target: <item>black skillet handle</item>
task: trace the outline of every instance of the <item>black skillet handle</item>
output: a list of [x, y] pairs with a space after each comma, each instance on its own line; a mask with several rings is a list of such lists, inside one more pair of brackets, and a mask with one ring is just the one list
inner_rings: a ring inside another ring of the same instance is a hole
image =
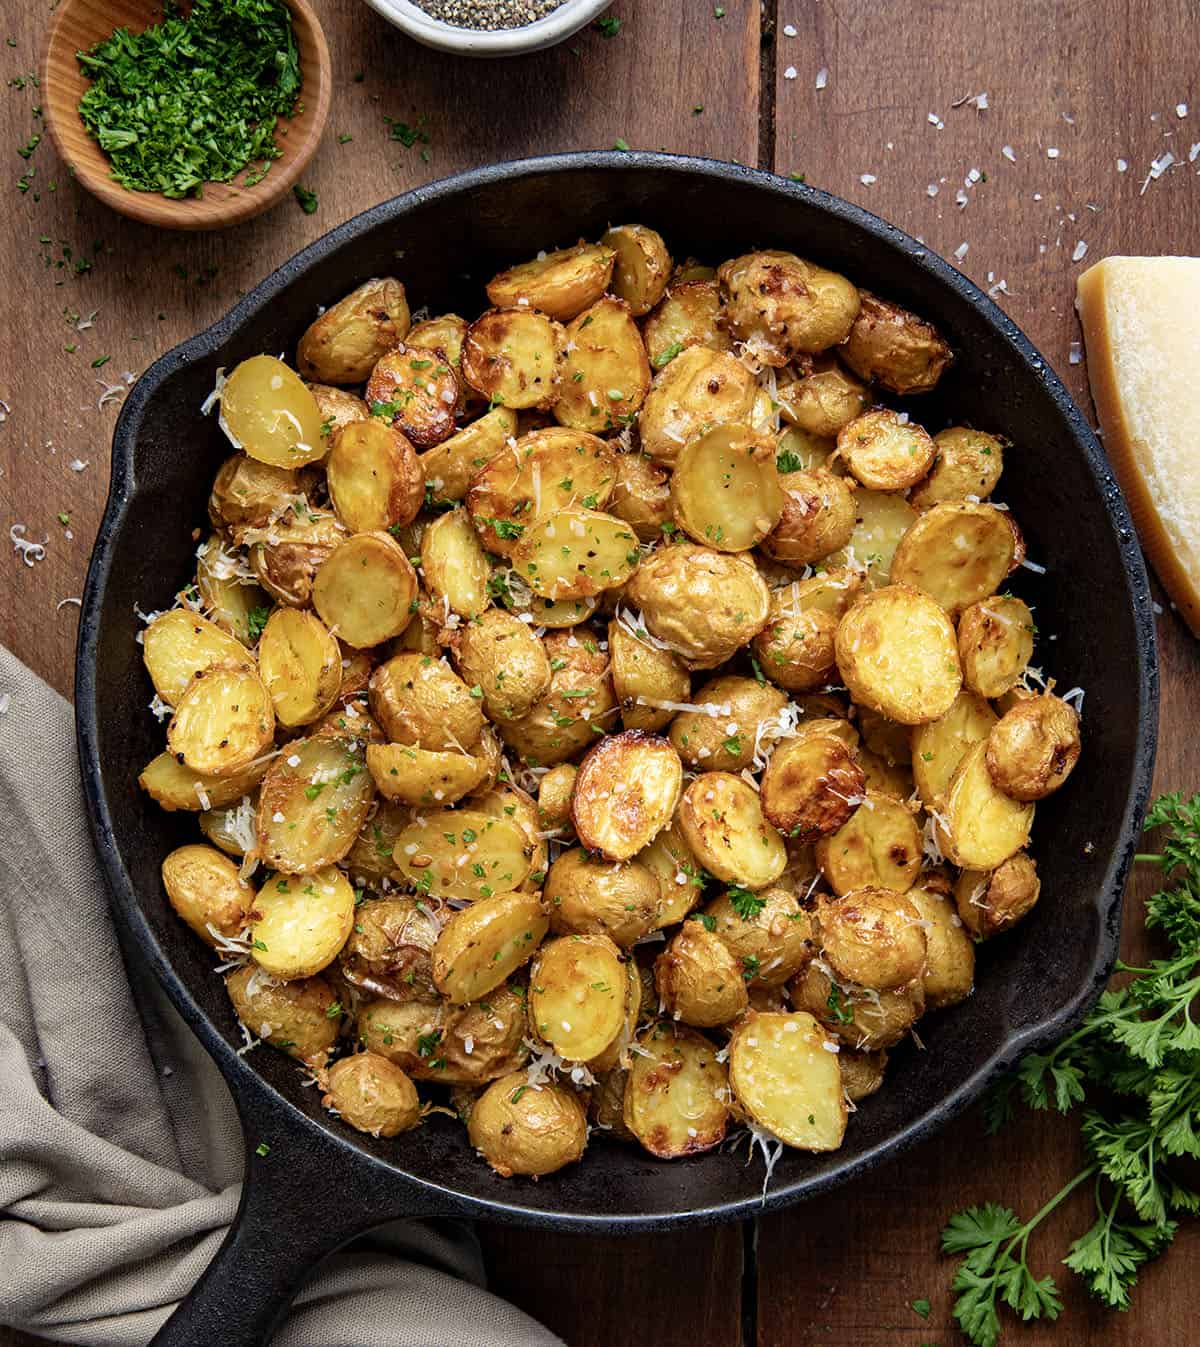
[[262, 1123], [252, 1123], [244, 1110], [242, 1118], [246, 1147], [246, 1168], [240, 1206], [228, 1235], [200, 1279], [152, 1340], [151, 1347], [192, 1347], [209, 1342], [226, 1347], [265, 1347], [298, 1291], [323, 1259], [366, 1230], [393, 1219], [448, 1214], [443, 1208], [435, 1213], [415, 1190], [408, 1209], [397, 1210], [395, 1186], [390, 1183], [386, 1201], [374, 1195], [378, 1187], [348, 1149], [335, 1142], [315, 1142], [297, 1127], [270, 1128], [272, 1140], [261, 1139]]

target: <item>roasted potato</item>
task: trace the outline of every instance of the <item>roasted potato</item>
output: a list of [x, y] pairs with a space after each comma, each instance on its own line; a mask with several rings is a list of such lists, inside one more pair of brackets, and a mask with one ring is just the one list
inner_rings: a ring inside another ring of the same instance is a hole
[[444, 441], [418, 456], [428, 495], [432, 502], [458, 501], [466, 495], [471, 479], [493, 459], [503, 452], [515, 438], [517, 431], [517, 418], [514, 411], [497, 405]]
[[482, 694], [473, 697], [470, 687], [453, 671], [445, 660], [415, 653], [401, 653], [377, 667], [370, 679], [370, 702], [372, 713], [392, 742], [434, 750], [468, 752], [478, 743], [483, 729]]
[[889, 584], [893, 557], [901, 539], [917, 517], [916, 511], [901, 494], [860, 489], [855, 492], [855, 525], [848, 544], [825, 558], [822, 564], [828, 568], [850, 568], [861, 574], [864, 586], [870, 590]]
[[143, 770], [138, 779], [138, 785], [166, 811], [187, 811], [198, 812], [234, 804], [255, 787], [266, 773], [268, 763], [265, 755], [240, 772], [222, 777], [207, 775], [194, 771], [170, 753], [165, 751], [155, 757]]
[[672, 649], [692, 669], [710, 669], [726, 661], [760, 631], [768, 620], [770, 593], [751, 560], [687, 543], [663, 548], [642, 560], [626, 589], [626, 600], [640, 610], [649, 633]]
[[959, 616], [957, 631], [958, 647], [966, 687], [984, 697], [992, 699], [1001, 697], [1020, 679], [1033, 653], [1035, 628], [1031, 611], [1021, 599], [1007, 594], [985, 599], [964, 609]]
[[311, 1067], [322, 1067], [339, 1036], [342, 1012], [329, 983], [320, 975], [289, 982], [281, 982], [264, 975], [261, 969], [253, 965], [243, 965], [225, 974], [225, 985], [236, 1014], [252, 1037], [260, 1039]]
[[658, 1020], [639, 1033], [627, 1080], [623, 1107], [625, 1125], [647, 1151], [660, 1158], [669, 1159], [710, 1150], [724, 1138], [729, 1118], [729, 1078], [713, 1044], [697, 1031]]
[[855, 497], [846, 480], [822, 468], [784, 474], [779, 480], [783, 493], [783, 506], [778, 522], [762, 542], [763, 551], [771, 558], [790, 566], [804, 566], [820, 561], [849, 544], [856, 525]]
[[683, 920], [702, 900], [705, 872], [675, 822], [663, 830], [636, 859], [654, 875], [659, 886], [659, 907], [654, 929], [662, 929]]
[[347, 538], [347, 532], [333, 514], [309, 511], [300, 514], [290, 510], [287, 514], [271, 523], [263, 538], [250, 546], [249, 563], [259, 582], [271, 597], [279, 602], [298, 607], [306, 607], [311, 601], [316, 574], [324, 563]]
[[415, 573], [402, 548], [385, 531], [355, 534], [339, 545], [321, 565], [312, 583], [312, 603], [321, 619], [343, 641], [356, 648], [371, 647], [401, 633], [410, 621], [418, 587]]
[[643, 323], [643, 336], [654, 370], [661, 370], [683, 350], [693, 346], [704, 346], [714, 350], [728, 351], [731, 345], [730, 336], [720, 322], [721, 309], [719, 288], [714, 279], [678, 280], [673, 276], [663, 297]]
[[895, 991], [923, 975], [926, 961], [926, 936], [918, 911], [905, 896], [891, 889], [867, 886], [821, 902], [816, 913], [817, 941], [836, 977], [876, 991]]
[[933, 440], [925, 430], [903, 414], [887, 408], [878, 408], [865, 412], [843, 426], [837, 437], [837, 455], [857, 481], [866, 487], [883, 491], [902, 491], [920, 481], [928, 472], [934, 461], [936, 450]]
[[954, 617], [973, 604], [995, 593], [1007, 575], [1019, 564], [1025, 550], [1010, 514], [988, 504], [965, 501], [937, 504], [920, 515], [901, 540], [892, 559], [891, 574], [893, 583], [907, 584], [930, 594]]
[[533, 520], [525, 529], [513, 555], [514, 567], [535, 594], [555, 602], [591, 597], [624, 584], [639, 565], [641, 554], [637, 537], [623, 521], [602, 512], [578, 507], [569, 507]]
[[836, 670], [835, 642], [839, 619], [859, 588], [858, 578], [849, 571], [836, 571], [793, 582], [772, 592], [768, 625], [753, 639], [752, 648], [764, 675], [779, 686], [794, 692], [809, 692], [833, 681]]
[[708, 426], [747, 422], [753, 409], [758, 386], [749, 368], [729, 353], [696, 344], [678, 353], [656, 376], [637, 421], [642, 451], [661, 464], [673, 467], [685, 446]]
[[878, 383], [896, 394], [909, 395], [931, 391], [953, 359], [951, 349], [935, 327], [911, 312], [866, 290], [860, 290], [861, 305], [840, 352], [841, 357], [861, 379]]
[[755, 1122], [789, 1145], [814, 1152], [835, 1150], [842, 1144], [847, 1118], [836, 1042], [830, 1040], [817, 1020], [809, 1013], [761, 1013], [752, 1011], [736, 1028], [729, 1046], [730, 1085], [737, 1100]]
[[528, 308], [497, 308], [485, 313], [468, 327], [462, 350], [462, 373], [467, 383], [492, 405], [501, 405], [517, 409], [534, 408], [546, 410], [553, 406], [558, 396], [560, 364], [566, 340], [562, 325], [543, 314]]
[[428, 449], [448, 439], [453, 434], [461, 381], [440, 348], [425, 348], [401, 343], [379, 358], [366, 383], [366, 398], [373, 416], [381, 418], [419, 449]]
[[545, 884], [545, 897], [551, 928], [556, 934], [604, 934], [620, 947], [628, 949], [655, 927], [660, 905], [660, 889], [655, 873], [638, 861], [612, 862], [591, 855], [580, 847], [561, 853], [550, 867]]
[[367, 419], [370, 415], [369, 409], [363, 399], [348, 390], [310, 381], [307, 386], [315, 398], [322, 420], [322, 432], [328, 445], [335, 433], [351, 423]]
[[1034, 804], [1018, 801], [1000, 791], [995, 784], [986, 759], [992, 739], [973, 744], [962, 758], [933, 815], [936, 841], [944, 856], [963, 869], [993, 870], [1026, 845], [1034, 816]]
[[849, 820], [864, 798], [865, 778], [852, 750], [841, 737], [815, 728], [821, 722], [814, 722], [813, 732], [783, 740], [774, 748], [761, 780], [761, 798], [763, 812], [772, 825], [790, 838], [802, 842], [812, 842], [827, 834], [835, 833]]
[[706, 772], [696, 777], [682, 794], [677, 823], [683, 838], [699, 863], [718, 880], [756, 890], [764, 889], [781, 876], [787, 860], [782, 839], [765, 817], [758, 793], [739, 777], [725, 772]]
[[262, 631], [258, 648], [259, 673], [270, 695], [278, 724], [294, 729], [319, 719], [337, 702], [342, 685], [342, 659], [340, 647], [328, 630], [312, 613], [282, 606], [273, 612]]
[[209, 620], [187, 608], [175, 608], [158, 614], [150, 621], [142, 635], [143, 658], [158, 697], [169, 706], [176, 706], [195, 677], [218, 664], [250, 664], [251, 658], [241, 642]]
[[778, 523], [784, 507], [784, 496], [776, 466], [776, 447], [773, 437], [759, 434], [745, 426], [726, 423], [702, 432], [683, 447], [676, 461], [670, 488], [674, 516], [681, 529], [695, 540], [724, 552], [745, 552], [764, 539]]
[[297, 467], [279, 466], [259, 461], [239, 451], [226, 459], [215, 477], [208, 501], [208, 515], [213, 527], [237, 543], [243, 542], [246, 530], [266, 528], [289, 511], [303, 496], [307, 484]]
[[842, 896], [854, 890], [869, 887], [906, 892], [915, 881], [921, 866], [923, 851], [921, 831], [911, 812], [904, 803], [868, 789], [859, 808], [837, 832], [820, 838], [816, 844], [816, 858], [824, 877], [836, 895]]
[[550, 690], [524, 717], [497, 725], [507, 746], [533, 765], [552, 766], [566, 760], [612, 727], [616, 705], [608, 659], [591, 637], [579, 638], [568, 632], [552, 632], [542, 639], [551, 670]]
[[248, 563], [239, 558], [236, 570], [232, 570], [223, 563], [219, 540], [215, 536], [197, 550], [196, 588], [204, 615], [219, 628], [248, 647], [253, 645], [259, 630], [263, 612], [270, 609], [270, 597], [259, 584], [246, 578]]
[[538, 1035], [566, 1060], [586, 1061], [597, 1056], [617, 1037], [623, 1023], [626, 981], [619, 948], [603, 934], [573, 935], [548, 940], [537, 950], [529, 976], [529, 1018]]
[[798, 379], [778, 385], [777, 395], [782, 415], [786, 421], [811, 435], [821, 437], [835, 437], [846, 424], [867, 410], [870, 403], [865, 386], [851, 374], [832, 356], [826, 355], [815, 358], [810, 370]]
[[655, 982], [660, 1006], [672, 1019], [700, 1028], [711, 1028], [731, 1022], [744, 1012], [748, 1005], [747, 982], [756, 965], [752, 961], [745, 966], [726, 944], [701, 922], [688, 920], [682, 923], [662, 954], [655, 960]]
[[506, 892], [479, 899], [471, 906], [454, 913], [439, 934], [433, 953], [432, 977], [439, 991], [455, 1004], [466, 1004], [486, 996], [533, 956], [548, 929], [548, 920], [538, 895], [530, 893]]
[[1003, 443], [996, 437], [964, 426], [946, 428], [933, 437], [938, 458], [927, 476], [908, 497], [915, 508], [922, 511], [936, 504], [974, 498], [984, 501], [995, 488], [1003, 468]]
[[932, 870], [907, 892], [906, 899], [916, 909], [923, 924], [927, 944], [925, 969], [922, 978], [926, 1008], [933, 1011], [964, 1001], [972, 993], [974, 985], [975, 953], [972, 940], [955, 908], [950, 882], [944, 873]]
[[607, 511], [630, 525], [641, 542], [654, 542], [674, 530], [669, 475], [643, 453], [628, 452], [616, 455], [614, 484]]
[[417, 1077], [453, 1085], [480, 1085], [516, 1070], [528, 1060], [528, 1049], [525, 1043], [526, 1023], [525, 990], [502, 985], [492, 990], [481, 1000], [452, 1008], [447, 1012], [442, 1033], [424, 1071], [417, 1073]]
[[906, 584], [892, 584], [869, 594], [846, 613], [838, 625], [835, 644], [837, 665], [853, 699], [902, 724], [916, 725], [935, 720], [946, 713], [960, 690], [962, 680], [955, 631], [941, 606], [927, 594]]
[[601, 246], [609, 248], [616, 254], [611, 288], [613, 293], [628, 304], [630, 312], [635, 318], [647, 314], [662, 298], [671, 274], [672, 261], [662, 237], [655, 231], [645, 226], [635, 224], [610, 228], [600, 239]]
[[944, 715], [912, 730], [912, 763], [914, 779], [925, 807], [931, 808], [944, 793], [960, 763], [971, 745], [986, 740], [998, 717], [985, 700], [976, 693], [963, 690]]
[[724, 316], [733, 335], [744, 344], [753, 356], [770, 366], [781, 367], [799, 355], [819, 353], [844, 341], [859, 313], [859, 293], [853, 284], [842, 276], [786, 252], [769, 250], [746, 254], [721, 264], [717, 273], [724, 302]]
[[661, 729], [671, 722], [676, 704], [687, 699], [690, 691], [690, 677], [676, 656], [649, 643], [649, 638], [641, 639], [618, 620], [609, 623], [608, 636], [613, 688], [620, 704], [622, 719], [626, 729], [653, 732]]
[[320, 735], [293, 741], [272, 762], [261, 782], [256, 822], [259, 854], [264, 863], [295, 876], [326, 868], [342, 859], [350, 850], [363, 825], [375, 794], [375, 785], [366, 769], [362, 741], [347, 737]]
[[257, 791], [242, 797], [236, 804], [213, 808], [201, 813], [198, 820], [201, 830], [209, 842], [227, 855], [242, 858], [257, 850], [257, 840], [254, 823], [257, 798]]
[[581, 1158], [587, 1143], [587, 1115], [578, 1097], [566, 1087], [549, 1083], [532, 1084], [523, 1070], [495, 1080], [473, 1104], [467, 1129], [471, 1144], [503, 1178], [515, 1175], [539, 1176], [552, 1173]]
[[529, 307], [564, 322], [575, 317], [601, 298], [608, 287], [616, 258], [615, 250], [600, 244], [580, 243], [573, 247], [550, 253], [497, 274], [486, 286], [487, 294], [493, 305], [499, 308]]
[[239, 876], [238, 867], [214, 847], [201, 844], [190, 844], [176, 848], [163, 859], [161, 870], [164, 887], [171, 905], [184, 922], [206, 943], [217, 949], [222, 940], [236, 937], [244, 930], [253, 904], [254, 892]]
[[497, 893], [520, 890], [533, 868], [534, 846], [521, 823], [514, 817], [493, 815], [479, 809], [466, 807], [453, 809], [432, 809], [419, 812], [395, 838], [392, 856], [399, 876], [422, 893], [441, 899], [473, 902]]
[[540, 829], [551, 832], [567, 830], [571, 825], [570, 809], [577, 767], [568, 763], [561, 763], [549, 769], [539, 778], [537, 800], [537, 817]]
[[415, 1078], [431, 1078], [431, 1064], [441, 1060], [435, 1054], [443, 1036], [448, 1008], [444, 1002], [412, 1000], [400, 1002], [383, 999], [363, 1001], [359, 1006], [356, 1015], [356, 1038], [362, 1047], [387, 1059]]
[[841, 1073], [843, 1090], [849, 1104], [855, 1104], [877, 1092], [883, 1083], [888, 1054], [882, 1049], [871, 1051], [850, 1049], [843, 1047], [838, 1056]]
[[351, 933], [354, 920], [355, 894], [342, 872], [332, 866], [309, 874], [274, 875], [257, 891], [250, 920], [251, 958], [266, 973], [284, 982], [311, 977], [331, 964]]
[[560, 381], [560, 396], [553, 409], [555, 419], [564, 426], [599, 433], [615, 429], [631, 421], [644, 402], [650, 386], [650, 369], [641, 336], [624, 301], [605, 294], [569, 324]]
[[672, 744], [687, 767], [703, 770], [737, 772], [752, 765], [761, 745], [772, 743], [777, 734], [774, 727], [782, 728], [781, 714], [788, 703], [786, 695], [774, 687], [750, 678], [734, 675], [723, 675], [709, 681], [694, 694], [693, 704], [697, 709], [681, 711], [671, 722], [668, 734]]
[[256, 671], [245, 663], [230, 661], [198, 671], [178, 701], [167, 729], [167, 747], [177, 759], [197, 773], [222, 777], [240, 774], [272, 745], [275, 726], [275, 716], [270, 694]]
[[419, 511], [424, 498], [425, 483], [424, 472], [414, 449], [404, 435], [377, 417], [353, 422], [334, 434], [326, 468], [330, 495], [339, 519], [351, 533], [385, 530], [410, 523]]
[[322, 1105], [359, 1131], [378, 1137], [391, 1137], [417, 1126], [421, 1116], [420, 1100], [415, 1086], [405, 1072], [384, 1057], [370, 1052], [362, 1052], [340, 1059], [326, 1073]]
[[706, 906], [703, 914], [713, 922], [713, 930], [734, 956], [749, 990], [781, 987], [805, 965], [815, 951], [812, 920], [809, 913], [800, 907], [796, 896], [783, 887], [773, 887], [756, 894], [746, 889], [729, 889]]
[[963, 869], [954, 885], [954, 900], [957, 912], [964, 926], [977, 941], [999, 933], [1017, 922], [1033, 908], [1040, 894], [1040, 881], [1033, 858], [1023, 851], [1015, 854], [991, 871]]
[[629, 730], [606, 736], [590, 749], [578, 768], [572, 799], [572, 819], [578, 840], [589, 851], [613, 861], [627, 861], [644, 848], [672, 819], [681, 791], [683, 764], [670, 742], [638, 730]]
[[410, 314], [403, 284], [394, 278], [370, 279], [325, 310], [303, 334], [297, 348], [297, 366], [305, 378], [335, 385], [351, 385], [365, 382], [380, 358], [406, 337], [410, 327]]
[[878, 1051], [895, 1045], [908, 1033], [925, 1009], [923, 984], [919, 978], [900, 989], [882, 992], [831, 979], [829, 965], [820, 959], [814, 959], [789, 984], [789, 992], [794, 1008], [808, 1012], [843, 1043], [859, 1051]]
[[489, 764], [483, 756], [455, 751], [428, 750], [403, 743], [368, 744], [366, 762], [371, 775], [381, 795], [391, 802], [419, 806], [427, 805], [446, 806], [456, 803], [482, 785], [489, 776]]
[[354, 928], [339, 956], [339, 969], [344, 979], [365, 994], [392, 1000], [436, 1000], [438, 993], [433, 981], [431, 955], [442, 928], [424, 902], [409, 896], [389, 896], [363, 901], [356, 906]]
[[542, 644], [527, 625], [511, 614], [495, 608], [489, 608], [459, 629], [454, 659], [463, 682], [472, 688], [479, 687], [484, 710], [493, 721], [519, 721], [547, 694], [551, 681], [550, 663]]
[[322, 418], [314, 395], [295, 372], [277, 358], [259, 354], [242, 361], [219, 387], [219, 424], [230, 443], [256, 461], [291, 470], [324, 457], [327, 447], [322, 431]]
[[1006, 712], [991, 730], [986, 744], [986, 768], [993, 784], [1014, 801], [1034, 801], [1045, 798], [1062, 786], [1078, 761], [1081, 745], [1078, 714], [1073, 706], [1048, 692], [1017, 704]]
[[455, 509], [437, 517], [422, 534], [420, 555], [423, 578], [433, 600], [443, 605], [447, 614], [454, 613], [466, 618], [477, 618], [490, 604], [488, 584], [491, 574], [491, 567], [466, 511]]

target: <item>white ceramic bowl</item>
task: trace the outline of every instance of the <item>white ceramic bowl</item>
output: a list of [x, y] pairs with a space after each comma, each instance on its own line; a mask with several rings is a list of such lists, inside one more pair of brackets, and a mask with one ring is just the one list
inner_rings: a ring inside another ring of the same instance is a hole
[[457, 27], [435, 18], [410, 0], [365, 0], [369, 5], [394, 26], [426, 46], [470, 57], [496, 57], [522, 54], [550, 47], [568, 38], [605, 10], [612, 0], [568, 0], [539, 20], [520, 28], [485, 31]]

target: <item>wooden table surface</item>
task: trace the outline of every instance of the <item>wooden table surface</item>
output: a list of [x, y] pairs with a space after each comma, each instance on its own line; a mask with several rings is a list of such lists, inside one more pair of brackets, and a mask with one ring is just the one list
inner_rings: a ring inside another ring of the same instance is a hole
[[[64, 692], [69, 690], [77, 608], [60, 601], [78, 595], [106, 493], [109, 439], [122, 386], [171, 345], [209, 323], [273, 266], [340, 221], [402, 190], [461, 168], [531, 153], [627, 144], [706, 155], [794, 173], [896, 221], [993, 292], [1089, 407], [1072, 298], [1079, 267], [1108, 253], [1200, 253], [1200, 103], [1200, 32], [1189, 0], [725, 0], [616, 0], [621, 29], [611, 40], [591, 29], [553, 52], [496, 65], [458, 61], [413, 46], [357, 0], [316, 0], [333, 52], [336, 85], [329, 130], [306, 179], [321, 204], [308, 216], [292, 201], [230, 234], [171, 236], [120, 220], [77, 189], [45, 138], [26, 161], [14, 152], [41, 131], [38, 87], [21, 79], [37, 67], [47, 5], [10, 6], [0, 56], [0, 144], [8, 157], [7, 224], [0, 234], [0, 397], [9, 409], [0, 430], [0, 529], [23, 523], [47, 554], [33, 569], [0, 546], [0, 639]], [[1031, 1119], [990, 1140], [975, 1113], [867, 1181], [744, 1230], [733, 1227], [627, 1241], [484, 1230], [495, 1285], [578, 1346], [735, 1347], [914, 1347], [961, 1342], [950, 1318], [949, 1265], [937, 1255], [937, 1232], [951, 1210], [994, 1197], [1029, 1213], [1075, 1169], [1078, 1147], [1071, 1127]], [[1006, 1342], [1184, 1347], [1197, 1342], [1194, 1313], [1200, 1238], [1193, 1227], [1145, 1277], [1128, 1316], [1097, 1311], [1069, 1282], [1060, 1324], [1012, 1331]], [[1192, 639], [1168, 610], [1159, 621], [1163, 698], [1158, 790], [1200, 784], [1200, 751], [1194, 740], [1198, 664]], [[1084, 1194], [1040, 1237], [1038, 1260], [1050, 1271], [1064, 1229], [1080, 1227]], [[407, 149], [388, 137], [385, 116], [423, 125], [430, 139]], [[1140, 880], [1127, 907], [1126, 953], [1143, 948]], [[909, 1307], [923, 1297], [933, 1304], [927, 1321]], [[1168, 152], [1175, 163], [1147, 179]]]

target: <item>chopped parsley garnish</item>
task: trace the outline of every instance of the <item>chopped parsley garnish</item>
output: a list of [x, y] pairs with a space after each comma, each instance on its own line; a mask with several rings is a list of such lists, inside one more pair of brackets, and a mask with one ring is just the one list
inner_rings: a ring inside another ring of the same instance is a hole
[[596, 20], [593, 26], [606, 38], [611, 39], [617, 35], [622, 25], [622, 20], [616, 17], [606, 16]]
[[735, 886], [727, 890], [733, 910], [745, 921], [752, 920], [764, 909], [766, 900], [746, 888]]
[[799, 456], [790, 450], [783, 450], [777, 456], [777, 469], [781, 474], [786, 474], [801, 470], [803, 465]]
[[250, 610], [247, 616], [247, 631], [251, 640], [257, 640], [265, 627], [270, 616], [270, 608], [263, 606], [258, 606]]
[[673, 360], [684, 348], [682, 343], [677, 341], [671, 344], [653, 358], [652, 364], [655, 368], [661, 370]]
[[317, 194], [313, 191], [306, 188], [300, 184], [296, 184], [293, 188], [293, 192], [299, 205], [305, 214], [312, 214], [316, 212], [319, 202]]

